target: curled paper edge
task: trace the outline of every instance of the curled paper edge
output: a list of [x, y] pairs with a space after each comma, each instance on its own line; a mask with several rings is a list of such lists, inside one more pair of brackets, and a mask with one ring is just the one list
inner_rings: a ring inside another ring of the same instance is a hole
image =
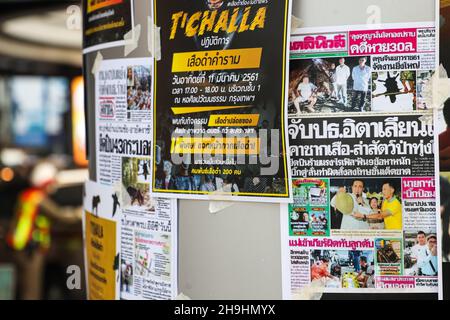
[[98, 51], [91, 70], [91, 72], [95, 77], [95, 75], [100, 67], [103, 60], [103, 58], [102, 54]]
[[192, 300], [192, 299], [183, 293], [181, 293], [174, 299], [177, 300]]
[[134, 26], [131, 30], [124, 35], [125, 44], [124, 47], [124, 57], [128, 56], [128, 55], [138, 47], [138, 42], [140, 38], [141, 30], [141, 24]]

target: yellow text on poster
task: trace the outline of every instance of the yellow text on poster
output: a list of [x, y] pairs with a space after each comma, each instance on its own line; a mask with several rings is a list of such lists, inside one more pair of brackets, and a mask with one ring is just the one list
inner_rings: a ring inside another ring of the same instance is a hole
[[262, 55], [262, 48], [247, 48], [243, 49], [213, 50], [205, 51], [189, 52], [173, 53], [172, 72], [182, 72], [198, 71], [219, 70], [244, 69], [250, 69], [259, 68]]
[[87, 274], [89, 291], [89, 300], [115, 300], [116, 296], [116, 289], [114, 263], [116, 252], [116, 222], [100, 218], [86, 211], [86, 236]]

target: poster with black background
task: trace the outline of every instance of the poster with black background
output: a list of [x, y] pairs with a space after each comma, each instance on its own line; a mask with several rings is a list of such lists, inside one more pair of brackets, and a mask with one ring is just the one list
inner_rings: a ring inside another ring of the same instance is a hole
[[153, 136], [155, 143], [153, 162], [152, 193], [167, 197], [209, 199], [211, 195], [219, 195], [226, 200], [287, 202], [290, 196], [289, 176], [286, 151], [285, 96], [287, 52], [286, 38], [289, 33], [290, 4], [288, 0], [279, 1], [269, 0], [236, 1], [214, 0], [196, 1], [192, 0], [154, 1], [155, 24], [161, 27], [161, 60], [156, 63], [155, 99]]
[[124, 35], [132, 29], [133, 23], [132, 8], [133, 0], [84, 0], [84, 17], [83, 21], [84, 25], [84, 40], [83, 47], [85, 52], [93, 50], [97, 48], [104, 48], [116, 46], [124, 44]]

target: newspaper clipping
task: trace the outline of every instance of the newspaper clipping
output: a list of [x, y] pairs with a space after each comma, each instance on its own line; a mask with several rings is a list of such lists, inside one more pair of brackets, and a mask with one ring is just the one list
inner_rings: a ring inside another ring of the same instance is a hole
[[283, 265], [283, 296], [287, 299], [294, 299], [306, 288], [318, 283], [323, 292], [439, 292], [438, 275], [439, 271], [437, 223], [439, 216], [437, 208], [436, 178], [435, 137], [432, 113], [423, 96], [423, 89], [436, 68], [434, 23], [417, 25], [384, 25], [376, 30], [355, 26], [310, 30], [296, 30], [291, 38], [291, 50], [288, 127], [294, 203], [281, 206]]
[[84, 38], [83, 48], [85, 53], [100, 49], [123, 45], [125, 44], [124, 36], [133, 28], [133, 0], [84, 0], [84, 17], [83, 21], [84, 25]]

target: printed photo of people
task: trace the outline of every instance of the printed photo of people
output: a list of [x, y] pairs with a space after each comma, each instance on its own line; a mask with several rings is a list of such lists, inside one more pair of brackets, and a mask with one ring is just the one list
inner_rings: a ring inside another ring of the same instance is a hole
[[311, 281], [317, 280], [321, 280], [325, 282], [325, 287], [330, 288], [347, 288], [351, 289], [360, 288], [375, 288], [375, 283], [374, 256], [373, 251], [347, 250], [311, 250], [310, 271], [311, 269]]
[[416, 71], [417, 77], [417, 93], [416, 110], [428, 110], [431, 108], [427, 104], [425, 95], [426, 87], [432, 77], [434, 73], [433, 71]]
[[138, 162], [138, 174], [137, 178], [138, 178], [137, 182], [140, 183], [150, 183], [150, 159], [139, 159]]
[[152, 101], [151, 98], [152, 83], [151, 82], [151, 72], [150, 68], [141, 65], [137, 66], [127, 66], [127, 111], [146, 110], [150, 110]]
[[353, 179], [331, 179], [330, 186], [331, 228], [345, 230], [402, 230], [401, 178], [391, 178], [387, 179], [379, 178], [355, 178]]
[[386, 112], [399, 111], [397, 112], [408, 111], [412, 111], [416, 109], [416, 71], [384, 71], [380, 72], [372, 72], [372, 111]]
[[405, 274], [411, 276], [436, 276], [438, 272], [437, 238], [435, 233], [426, 233], [421, 230], [418, 231], [405, 233], [404, 238], [404, 245], [405, 249], [404, 254], [404, 262]]
[[[151, 212], [155, 212], [155, 204], [150, 195], [149, 191], [150, 181], [149, 176], [145, 177], [149, 173], [145, 171], [146, 163], [148, 167], [149, 158], [132, 158], [124, 157], [122, 160], [122, 209], [126, 209], [130, 210], [137, 209], [137, 210], [145, 208], [146, 211]], [[149, 167], [146, 168], [149, 172]]]
[[321, 58], [290, 60], [289, 105], [289, 116], [295, 116], [304, 113], [350, 112], [360, 112], [371, 111], [371, 82], [372, 69], [370, 66], [370, 60], [366, 57], [341, 57], [339, 58]]

